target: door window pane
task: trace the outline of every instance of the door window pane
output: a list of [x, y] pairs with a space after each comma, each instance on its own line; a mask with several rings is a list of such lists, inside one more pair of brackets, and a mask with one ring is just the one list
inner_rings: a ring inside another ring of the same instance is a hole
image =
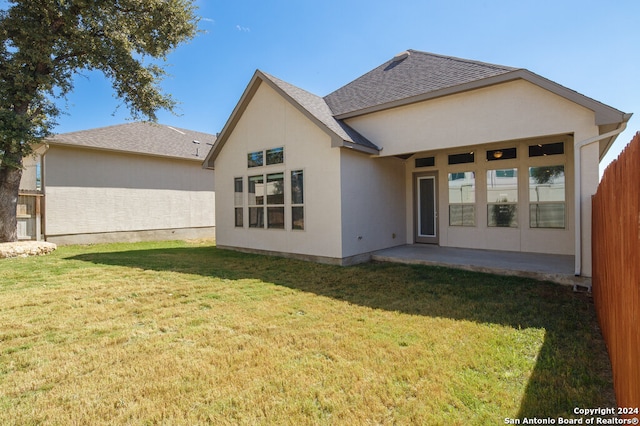
[[419, 208], [420, 212], [419, 219], [420, 220], [419, 227], [419, 236], [435, 237], [435, 179], [431, 178], [421, 178], [419, 181], [419, 201], [420, 205]]

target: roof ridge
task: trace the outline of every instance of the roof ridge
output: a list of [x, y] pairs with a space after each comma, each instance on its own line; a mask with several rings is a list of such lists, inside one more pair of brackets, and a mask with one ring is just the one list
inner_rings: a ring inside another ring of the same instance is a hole
[[60, 136], [72, 135], [80, 133], [99, 131], [121, 127], [136, 125], [141, 125], [141, 124], [154, 126], [165, 127], [188, 132], [193, 133], [200, 133], [206, 135], [215, 136], [215, 134], [171, 125], [158, 122], [140, 120], [136, 121], [114, 124], [98, 127], [67, 132], [61, 133], [54, 133], [51, 137], [55, 139], [55, 137]]
[[513, 71], [518, 70], [523, 68], [514, 67], [481, 61], [477, 60], [462, 58], [454, 56], [438, 54], [437, 53], [421, 51], [413, 49], [407, 49], [408, 52], [422, 54], [451, 60], [459, 62], [466, 63], [481, 65], [489, 67], [494, 68]]
[[373, 108], [394, 104], [405, 99], [416, 99], [416, 97], [488, 79], [504, 74], [516, 72], [518, 68], [472, 60], [409, 49], [407, 54], [390, 59], [324, 97], [336, 117], [343, 118], [348, 114], [360, 111], [369, 111]]

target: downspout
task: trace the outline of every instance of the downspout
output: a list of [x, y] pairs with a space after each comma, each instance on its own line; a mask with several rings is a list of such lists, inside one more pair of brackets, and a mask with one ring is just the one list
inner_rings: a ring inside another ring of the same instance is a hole
[[582, 242], [581, 221], [581, 212], [582, 214], [581, 204], [581, 149], [586, 146], [600, 141], [604, 139], [616, 136], [623, 132], [627, 126], [627, 122], [623, 121], [618, 128], [607, 133], [584, 140], [574, 146], [574, 165], [575, 169], [574, 180], [574, 198], [575, 206], [574, 210], [575, 220], [575, 276], [581, 276], [582, 263], [581, 261], [582, 251], [581, 246]]
[[[41, 155], [41, 192], [44, 197], [46, 190], [46, 174], [45, 157], [50, 147], [49, 143], [44, 143], [44, 150]], [[46, 240], [46, 199], [45, 201], [45, 208], [40, 210], [40, 230], [37, 236], [38, 240], [42, 234], [44, 240]], [[42, 200], [40, 196], [38, 200]]]

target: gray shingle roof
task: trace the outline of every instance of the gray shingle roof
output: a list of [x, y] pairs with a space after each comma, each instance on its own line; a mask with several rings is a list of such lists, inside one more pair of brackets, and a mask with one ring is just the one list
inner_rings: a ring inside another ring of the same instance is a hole
[[301, 107], [309, 113], [322, 124], [345, 141], [369, 148], [378, 151], [378, 147], [356, 131], [343, 122], [334, 118], [333, 113], [323, 98], [313, 94], [293, 85], [261, 71], [260, 73], [283, 91], [287, 95]]
[[[216, 139], [215, 135], [147, 122], [135, 122], [56, 135], [48, 139], [49, 144], [57, 144], [148, 155], [196, 160], [202, 162]], [[201, 143], [195, 144], [194, 140]]]
[[338, 116], [401, 100], [511, 72], [518, 69], [510, 67], [457, 58], [412, 50], [408, 50], [409, 55], [405, 59], [396, 61], [392, 59], [328, 95], [324, 98], [334, 115]]
[[214, 162], [247, 105], [261, 82], [268, 84], [286, 98], [315, 123], [341, 140], [336, 146], [346, 146], [370, 153], [380, 152], [379, 148], [344, 122], [348, 118], [381, 110], [515, 80], [522, 79], [594, 111], [597, 125], [608, 125], [628, 121], [631, 116], [542, 77], [523, 68], [516, 68], [412, 50], [408, 50], [406, 55], [399, 55], [323, 98], [306, 91], [261, 71], [256, 72], [222, 131], [216, 144], [206, 157], [206, 167], [213, 168]]

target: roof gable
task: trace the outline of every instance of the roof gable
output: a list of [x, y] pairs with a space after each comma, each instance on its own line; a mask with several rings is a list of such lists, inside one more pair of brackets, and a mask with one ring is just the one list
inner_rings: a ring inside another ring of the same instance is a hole
[[319, 127], [331, 136], [334, 146], [344, 146], [369, 153], [379, 153], [379, 148], [345, 123], [335, 118], [331, 110], [323, 98], [306, 91], [261, 71], [257, 70], [220, 134], [217, 140], [204, 162], [204, 167], [214, 168], [215, 159], [261, 84], [267, 84]]
[[53, 145], [61, 145], [139, 154], [202, 161], [216, 139], [215, 135], [199, 132], [148, 122], [134, 122], [123, 124], [67, 133], [59, 134], [47, 139], [47, 142]]

